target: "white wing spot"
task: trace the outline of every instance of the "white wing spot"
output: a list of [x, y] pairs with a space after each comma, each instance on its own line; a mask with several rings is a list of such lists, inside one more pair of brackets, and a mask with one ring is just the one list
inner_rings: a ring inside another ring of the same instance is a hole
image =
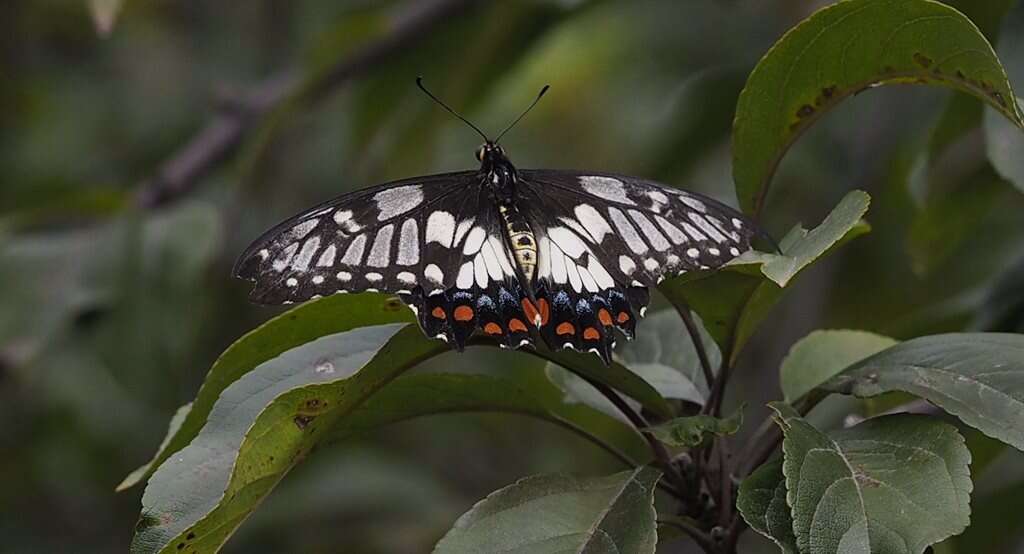
[[684, 222], [682, 224], [684, 229], [694, 240], [699, 241], [705, 240], [708, 238], [704, 235], [694, 227], [688, 223]]
[[636, 269], [636, 264], [633, 259], [625, 255], [621, 255], [619, 258], [619, 265], [620, 269], [624, 274], [629, 275], [633, 273]]
[[571, 258], [566, 257], [565, 262], [568, 279], [571, 285], [576, 292], [583, 292], [583, 285], [582, 280], [576, 265]]
[[461, 242], [463, 237], [473, 224], [476, 219], [471, 217], [460, 222], [457, 227], [455, 231], [454, 239], [453, 244], [457, 245]]
[[637, 231], [622, 212], [615, 208], [609, 208], [609, 214], [612, 221], [618, 230], [620, 236], [631, 250], [637, 254], [645, 254], [648, 250], [648, 246], [642, 239]]
[[671, 266], [675, 266], [679, 264], [681, 260], [678, 255], [673, 254], [671, 254], [667, 256], [666, 260], [667, 264]]
[[383, 221], [397, 216], [407, 212], [413, 209], [422, 203], [424, 197], [422, 189], [419, 185], [409, 185], [384, 190], [373, 196], [379, 211], [378, 220]]
[[699, 250], [696, 248], [689, 248], [686, 253], [689, 257], [694, 258], [698, 258], [700, 254]]
[[507, 249], [501, 239], [495, 236], [489, 236], [488, 242], [495, 253], [498, 260], [505, 274], [511, 276], [515, 276], [515, 271], [510, 262]]
[[428, 218], [425, 235], [425, 243], [436, 242], [447, 248], [452, 248], [452, 236], [455, 228], [454, 217], [449, 212], [443, 211], [434, 211]]
[[336, 223], [340, 225], [344, 224], [352, 219], [353, 213], [351, 210], [340, 210], [334, 213], [333, 219]]
[[717, 248], [712, 247], [708, 249], [709, 253], [714, 256], [719, 256], [721, 251]]
[[655, 215], [655, 220], [662, 229], [675, 244], [681, 244], [686, 242], [690, 239], [679, 228], [660, 215]]
[[600, 288], [605, 289], [613, 288], [615, 284], [614, 280], [604, 267], [598, 261], [596, 256], [592, 256], [589, 258], [588, 269], [589, 273], [591, 274]]
[[742, 228], [743, 224], [743, 223], [740, 219], [736, 218], [732, 218], [731, 222], [733, 226], [737, 229], [738, 229]]
[[292, 227], [291, 231], [292, 239], [295, 240], [300, 240], [303, 238], [318, 225], [320, 219], [314, 218], [302, 222]]
[[723, 234], [713, 225], [706, 220], [700, 215], [694, 212], [689, 212], [689, 217], [701, 230], [717, 242], [723, 242], [727, 241], [727, 237]]
[[352, 274], [348, 272], [344, 271], [342, 271], [336, 274], [337, 279], [343, 282], [346, 282], [351, 280], [352, 278]]
[[264, 261], [269, 257], [269, 250], [265, 248], [260, 250], [259, 250], [257, 254], [260, 259]]
[[550, 252], [551, 276], [556, 283], [563, 284], [567, 282], [568, 275], [565, 263], [565, 257], [559, 247], [549, 240]]
[[405, 284], [410, 285], [415, 284], [416, 278], [414, 274], [408, 271], [404, 271], [397, 274], [396, 278], [401, 282]]
[[370, 272], [365, 275], [366, 280], [370, 282], [378, 282], [383, 280], [383, 275], [379, 273], [374, 272]]
[[292, 243], [283, 250], [281, 256], [273, 262], [272, 267], [275, 270], [280, 272], [287, 268], [298, 248], [298, 243]]
[[706, 212], [706, 205], [701, 201], [685, 193], [679, 195], [679, 198], [683, 203], [691, 208], [700, 212]]
[[730, 247], [729, 251], [732, 256], [738, 256], [740, 255], [740, 251], [735, 247]]
[[567, 255], [574, 259], [578, 259], [586, 250], [586, 246], [577, 235], [565, 227], [552, 227], [547, 230], [550, 239]]
[[476, 283], [481, 288], [486, 288], [488, 283], [488, 274], [485, 261], [483, 259], [482, 254], [478, 254], [474, 260], [474, 268]]
[[456, 285], [458, 288], [466, 290], [472, 288], [474, 280], [474, 264], [471, 260], [461, 265], [456, 281]]
[[477, 226], [470, 231], [465, 241], [463, 249], [463, 254], [468, 255], [476, 254], [480, 249], [486, 237], [486, 231], [481, 227]]
[[503, 276], [503, 270], [497, 256], [493, 250], [491, 241], [489, 240], [483, 244], [480, 255], [482, 255], [487, 267], [488, 273], [491, 279], [495, 281], [500, 281]]
[[669, 249], [671, 245], [665, 237], [645, 215], [636, 210], [629, 210], [629, 214], [633, 220], [637, 223], [643, 233], [654, 248], [658, 251], [664, 251]]
[[320, 242], [319, 236], [313, 236], [305, 242], [293, 261], [292, 266], [294, 270], [302, 272], [307, 270], [311, 262], [314, 255], [319, 248]]
[[319, 267], [328, 267], [333, 266], [336, 255], [336, 247], [333, 243], [328, 245], [320, 256], [318, 261], [316, 265]]
[[404, 266], [408, 266], [416, 264], [419, 260], [418, 224], [415, 219], [409, 218], [402, 224], [400, 236], [396, 264]]
[[590, 194], [609, 201], [630, 205], [635, 205], [635, 202], [628, 198], [626, 189], [623, 182], [614, 178], [602, 176], [580, 176], [579, 179], [583, 189]]
[[644, 266], [647, 270], [652, 272], [657, 270], [660, 266], [659, 262], [653, 258], [647, 258], [644, 262]]
[[286, 285], [289, 287], [295, 287], [298, 285], [298, 281], [296, 278], [292, 277], [286, 280]]
[[431, 281], [439, 285], [442, 284], [444, 278], [444, 274], [438, 265], [434, 264], [430, 264], [425, 267], [424, 272], [424, 276]]
[[588, 204], [581, 204], [575, 207], [574, 213], [583, 227], [590, 235], [596, 243], [601, 243], [606, 235], [613, 232], [607, 220], [593, 207]]
[[322, 284], [324, 281], [324, 277], [321, 275], [314, 275], [311, 280], [313, 284], [318, 285]]
[[346, 251], [346, 252], [341, 261], [343, 263], [351, 266], [360, 264], [367, 241], [366, 235], [359, 235], [352, 241]]
[[394, 231], [394, 224], [389, 224], [379, 229], [366, 262], [369, 267], [385, 267], [389, 265], [391, 244]]
[[587, 290], [591, 292], [598, 292], [600, 289], [593, 275], [585, 268], [576, 266], [584, 287]]
[[657, 212], [660, 212], [664, 206], [669, 203], [669, 199], [667, 195], [657, 190], [652, 190], [647, 192], [647, 195], [652, 202], [651, 209]]

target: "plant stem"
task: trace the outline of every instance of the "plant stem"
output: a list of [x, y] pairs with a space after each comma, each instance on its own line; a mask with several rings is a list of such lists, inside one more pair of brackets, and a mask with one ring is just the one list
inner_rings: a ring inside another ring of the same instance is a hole
[[710, 387], [714, 381], [715, 377], [705, 348], [698, 328], [694, 320], [689, 306], [683, 302], [678, 303], [674, 306], [681, 317], [686, 327], [699, 359], [706, 382]]
[[657, 520], [658, 524], [674, 527], [680, 530], [689, 536], [704, 550], [709, 553], [714, 551], [714, 544], [709, 534], [699, 528], [695, 522], [689, 518], [680, 516], [672, 519], [661, 519]]

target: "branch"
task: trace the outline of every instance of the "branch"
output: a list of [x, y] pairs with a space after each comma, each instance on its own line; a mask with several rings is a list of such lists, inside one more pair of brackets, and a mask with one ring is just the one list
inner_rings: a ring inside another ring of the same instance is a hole
[[694, 320], [689, 307], [686, 303], [682, 302], [674, 305], [685, 325], [693, 343], [701, 365], [706, 382], [709, 387], [714, 383], [714, 374], [706, 351], [698, 328]]
[[322, 78], [312, 83], [303, 83], [298, 71], [288, 70], [267, 79], [240, 94], [232, 101], [222, 103], [211, 120], [174, 154], [159, 166], [154, 175], [140, 185], [134, 202], [141, 208], [154, 208], [177, 199], [190, 192], [204, 175], [231, 156], [243, 139], [262, 119], [292, 96], [300, 93], [312, 102], [318, 101], [355, 78], [372, 70], [387, 59], [403, 52], [428, 35], [434, 29], [479, 0], [438, 0], [426, 1], [408, 0], [403, 11], [395, 16], [390, 31], [378, 40], [358, 50], [326, 72]]

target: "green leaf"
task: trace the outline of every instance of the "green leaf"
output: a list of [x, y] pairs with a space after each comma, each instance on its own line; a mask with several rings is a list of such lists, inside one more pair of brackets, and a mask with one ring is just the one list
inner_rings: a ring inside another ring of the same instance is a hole
[[320, 337], [364, 326], [414, 321], [414, 317], [396, 297], [380, 294], [361, 294], [357, 295], [337, 295], [306, 303], [272, 319], [247, 334], [231, 345], [213, 364], [193, 403], [192, 408], [176, 431], [161, 447], [151, 462], [124, 480], [118, 489], [123, 490], [147, 479], [163, 461], [189, 443], [197, 434], [206, 421], [216, 401], [225, 389], [260, 364], [276, 357], [288, 350]]
[[[624, 344], [617, 354], [617, 358], [627, 367], [641, 376], [667, 398], [681, 399], [702, 405], [709, 389], [702, 370], [699, 357], [681, 316], [675, 310], [664, 310], [648, 316], [641, 322], [642, 332], [638, 333], [635, 339]], [[713, 338], [708, 334], [699, 315], [692, 314], [712, 370], [717, 369], [721, 363], [721, 353]]]
[[674, 414], [672, 408], [658, 390], [638, 375], [613, 360], [607, 367], [596, 356], [565, 350], [555, 352], [545, 349], [538, 349], [538, 354], [577, 375], [605, 384], [637, 401], [645, 408], [665, 419], [671, 418]]
[[489, 495], [460, 517], [454, 526], [436, 546], [433, 554], [451, 554], [509, 552], [528, 552], [532, 554], [575, 552], [627, 552], [631, 554], [654, 554], [657, 541], [653, 497], [660, 472], [649, 468], [638, 468], [602, 478], [576, 478], [564, 475], [546, 475], [529, 477]]
[[781, 297], [785, 287], [805, 268], [841, 244], [867, 232], [870, 227], [861, 220], [868, 207], [871, 198], [862, 191], [851, 191], [817, 228], [809, 231], [797, 226], [779, 243], [783, 254], [749, 253], [736, 259], [710, 278], [688, 280], [684, 277], [665, 281], [660, 289], [675, 305], [687, 305], [700, 315], [708, 332], [724, 352], [731, 363], [769, 311]]
[[851, 428], [825, 435], [798, 416], [774, 403], [785, 437], [783, 444], [784, 461], [783, 468], [798, 550], [806, 554], [860, 553], [868, 554], [877, 552], [919, 554], [928, 546], [963, 531], [969, 523], [969, 497], [972, 487], [969, 471], [970, 454], [955, 427], [926, 416], [902, 414], [871, 419]]
[[878, 352], [897, 344], [896, 340], [869, 332], [854, 330], [819, 330], [811, 333], [793, 345], [781, 364], [780, 373], [780, 383], [786, 401], [792, 403], [853, 364]]
[[742, 407], [729, 417], [720, 419], [709, 415], [699, 415], [676, 418], [661, 424], [647, 428], [652, 435], [666, 445], [677, 447], [694, 447], [704, 444], [711, 435], [724, 436], [735, 434], [742, 425], [743, 419]]
[[792, 519], [786, 496], [787, 496], [786, 485], [782, 470], [783, 461], [780, 459], [764, 464], [743, 480], [738, 490], [737, 507], [744, 519], [752, 529], [775, 542], [785, 554], [798, 554], [796, 540], [793, 532]]
[[188, 547], [190, 551], [215, 552], [276, 484], [300, 460], [305, 457], [336, 421], [348, 414], [382, 386], [420, 360], [445, 348], [443, 344], [425, 340], [414, 325], [394, 323], [347, 331], [320, 338], [263, 363], [223, 391], [199, 434], [190, 444], [160, 466], [150, 480], [142, 497], [143, 509], [132, 544], [132, 552], [178, 552]]
[[824, 391], [868, 397], [893, 391], [903, 391], [926, 399], [991, 437], [1001, 440], [1024, 451], [1024, 335], [993, 333], [953, 333], [916, 338], [889, 348], [845, 370], [821, 387]]
[[331, 441], [338, 441], [365, 434], [381, 426], [426, 415], [462, 412], [508, 412], [537, 417], [566, 428], [585, 437], [599, 440], [601, 447], [633, 466], [649, 461], [650, 453], [646, 443], [633, 427], [586, 405], [566, 402], [562, 391], [549, 381], [540, 368], [517, 368], [510, 376], [498, 377], [488, 375], [431, 373], [404, 375], [396, 379], [335, 425], [331, 432]]
[[784, 35], [763, 57], [750, 76], [738, 102], [734, 131], [734, 175], [740, 204], [745, 211], [757, 213], [762, 209], [772, 175], [786, 150], [807, 127], [844, 98], [876, 85], [914, 83], [945, 86], [966, 92], [985, 101], [1018, 126], [1024, 125], [1006, 74], [990, 44], [974, 24], [954, 8], [929, 0], [848, 0], [820, 9]]

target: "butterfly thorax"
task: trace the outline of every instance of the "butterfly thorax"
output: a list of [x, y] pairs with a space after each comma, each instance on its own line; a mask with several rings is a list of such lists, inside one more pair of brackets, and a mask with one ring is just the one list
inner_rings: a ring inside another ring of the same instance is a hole
[[537, 243], [534, 233], [526, 219], [515, 204], [515, 192], [518, 179], [516, 170], [499, 145], [488, 142], [482, 146], [478, 152], [478, 157], [481, 162], [480, 175], [486, 186], [491, 190], [505, 226], [507, 237], [516, 262], [527, 282], [526, 287], [532, 282], [537, 264]]

